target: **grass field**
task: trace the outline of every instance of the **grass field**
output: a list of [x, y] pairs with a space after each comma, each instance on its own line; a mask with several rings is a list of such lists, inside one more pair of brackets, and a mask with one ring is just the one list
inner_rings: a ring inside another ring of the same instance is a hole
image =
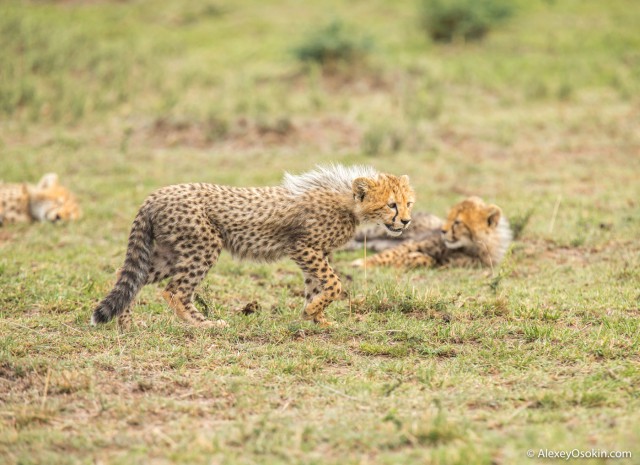
[[[634, 0], [517, 1], [514, 15], [480, 42], [434, 45], [420, 28], [416, 1], [299, 2], [291, 0], [222, 2], [158, 0], [123, 2], [71, 1], [4, 1], [0, 6], [0, 180], [33, 182], [50, 170], [79, 195], [84, 211], [83, 220], [66, 225], [11, 225], [0, 228], [0, 464], [122, 463], [523, 464], [565, 462], [537, 457], [540, 449], [631, 451], [633, 458], [578, 460], [580, 464], [640, 463], [640, 28], [640, 10]], [[199, 306], [212, 318], [225, 318], [231, 325], [225, 330], [198, 330], [179, 323], [151, 285], [140, 293], [131, 332], [119, 333], [113, 324], [96, 329], [88, 326], [92, 308], [107, 292], [123, 259], [129, 227], [140, 203], [154, 188], [179, 182], [202, 181], [237, 185], [277, 185], [284, 170], [301, 172], [323, 162], [368, 163], [381, 170], [411, 176], [418, 195], [417, 209], [443, 215], [448, 207], [470, 193], [499, 204], [514, 224], [532, 215], [500, 270], [351, 270], [348, 265], [359, 253], [340, 253], [334, 258], [351, 298], [331, 305], [328, 314], [339, 325], [325, 330], [300, 320], [302, 276], [287, 260], [270, 265], [235, 262], [224, 253], [199, 293]], [[311, 31], [338, 18], [373, 44], [368, 59], [328, 70], [298, 62], [293, 50]], [[255, 299], [262, 310], [247, 316], [238, 310]]]

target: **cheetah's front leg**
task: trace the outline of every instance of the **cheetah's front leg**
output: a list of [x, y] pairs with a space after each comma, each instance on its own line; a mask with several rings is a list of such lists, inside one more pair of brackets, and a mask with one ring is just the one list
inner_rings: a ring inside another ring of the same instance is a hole
[[303, 318], [311, 320], [324, 326], [332, 324], [325, 318], [324, 311], [328, 305], [339, 298], [341, 294], [341, 284], [338, 277], [329, 264], [323, 253], [310, 249], [305, 249], [291, 258], [293, 259], [303, 271], [305, 278], [305, 294], [306, 300], [303, 312]]

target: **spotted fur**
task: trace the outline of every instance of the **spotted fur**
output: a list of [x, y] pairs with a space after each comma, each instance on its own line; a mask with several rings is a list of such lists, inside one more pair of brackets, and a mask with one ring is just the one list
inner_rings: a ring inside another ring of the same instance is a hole
[[453, 206], [445, 222], [430, 214], [418, 213], [414, 215], [414, 223], [399, 240], [393, 241], [381, 236], [377, 230], [371, 229], [359, 235], [347, 246], [352, 250], [363, 247], [366, 236], [368, 245], [372, 245], [380, 253], [372, 256], [366, 260], [360, 259], [353, 262], [353, 266], [435, 267], [444, 265], [471, 266], [475, 265], [491, 267], [497, 266], [501, 261], [512, 240], [512, 234], [507, 220], [497, 205], [486, 205], [479, 197], [471, 197]]
[[81, 210], [74, 195], [59, 183], [57, 174], [49, 173], [42, 177], [36, 186], [24, 183], [14, 184], [6, 184], [0, 183], [0, 224], [37, 221], [46, 222], [56, 222], [62, 220], [77, 220], [81, 215]]
[[382, 224], [390, 235], [400, 235], [410, 222], [414, 195], [407, 177], [378, 173], [367, 167], [328, 166], [297, 176], [286, 174], [282, 186], [253, 188], [230, 187], [211, 184], [185, 184], [166, 187], [151, 194], [142, 205], [133, 223], [125, 261], [113, 289], [93, 312], [92, 323], [104, 323], [117, 316], [120, 327], [127, 327], [130, 322], [130, 306], [141, 286], [170, 278], [162, 295], [178, 317], [190, 323], [207, 326], [225, 326], [223, 320], [209, 321], [196, 309], [192, 302], [195, 289], [215, 263], [224, 248], [237, 258], [269, 262], [285, 257], [291, 258], [301, 269], [304, 275], [306, 300], [303, 316], [318, 323], [328, 324], [324, 314], [326, 307], [342, 293], [340, 281], [328, 262], [328, 254], [351, 239], [360, 223], [372, 222]]

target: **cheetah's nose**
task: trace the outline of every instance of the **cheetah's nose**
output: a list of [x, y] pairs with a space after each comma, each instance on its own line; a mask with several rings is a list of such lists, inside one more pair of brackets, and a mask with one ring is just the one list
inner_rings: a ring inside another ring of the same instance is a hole
[[410, 224], [411, 220], [409, 219], [402, 219], [401, 222], [404, 226], [408, 226]]

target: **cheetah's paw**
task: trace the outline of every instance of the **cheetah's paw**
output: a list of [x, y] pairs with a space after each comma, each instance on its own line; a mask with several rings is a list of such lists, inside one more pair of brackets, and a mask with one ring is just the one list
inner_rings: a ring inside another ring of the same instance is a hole
[[200, 323], [199, 326], [206, 328], [216, 328], [220, 329], [225, 328], [229, 326], [227, 322], [221, 319], [213, 321], [211, 320], [207, 320]]

